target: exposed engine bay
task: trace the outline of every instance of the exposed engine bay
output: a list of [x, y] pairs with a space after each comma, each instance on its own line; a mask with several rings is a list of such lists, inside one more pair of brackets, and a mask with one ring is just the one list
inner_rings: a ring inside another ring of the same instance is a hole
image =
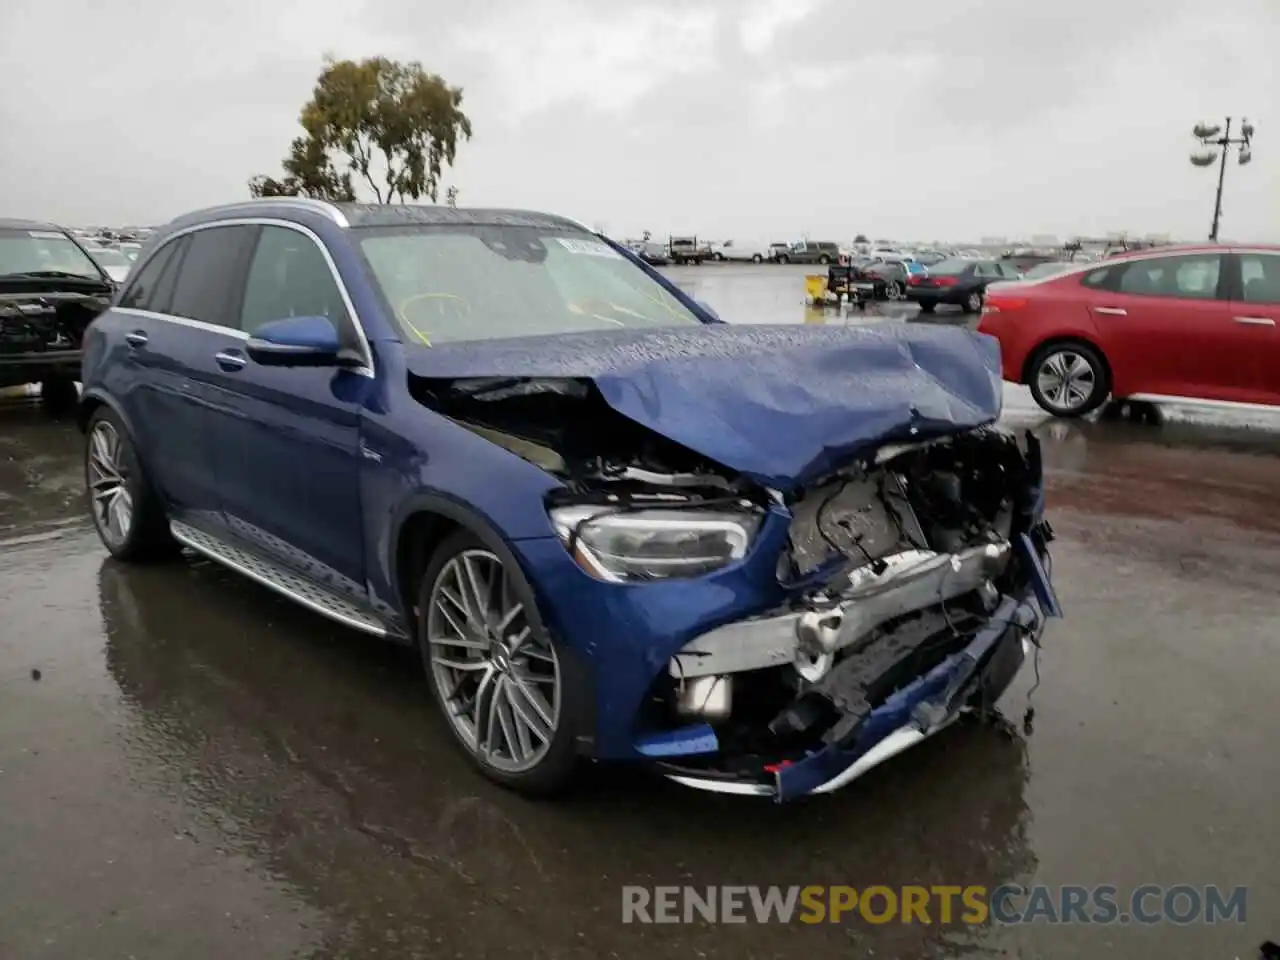
[[[668, 772], [700, 777], [762, 779], [769, 771], [829, 746], [850, 743], [865, 720], [896, 693], [970, 645], [1008, 603], [1016, 579], [1026, 580], [1020, 543], [1031, 543], [1039, 556], [1053, 533], [1038, 517], [1040, 473], [1039, 446], [1029, 437], [1025, 453], [1014, 436], [993, 426], [878, 446], [797, 492], [786, 494], [759, 486], [612, 411], [589, 381], [511, 379], [419, 380], [412, 387], [421, 402], [560, 478], [569, 501], [597, 500], [629, 507], [658, 504], [690, 509], [735, 504], [738, 510], [791, 514], [787, 538], [776, 567], [779, 603], [751, 618], [717, 627], [687, 642], [653, 683], [641, 725], [668, 737], [711, 727], [714, 750], [654, 753]], [[981, 684], [947, 694], [968, 704], [982, 696]]]
[[15, 293], [0, 293], [0, 359], [18, 354], [32, 354], [55, 351], [80, 349], [84, 334], [90, 322], [108, 306], [109, 294], [67, 292]]

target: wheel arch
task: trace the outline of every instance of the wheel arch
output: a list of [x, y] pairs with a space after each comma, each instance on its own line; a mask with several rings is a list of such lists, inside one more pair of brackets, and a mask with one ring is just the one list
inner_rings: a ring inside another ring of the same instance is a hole
[[1040, 355], [1049, 347], [1070, 344], [1080, 344], [1090, 348], [1099, 356], [1105, 369], [1108, 386], [1114, 388], [1114, 373], [1107, 354], [1098, 342], [1090, 337], [1074, 334], [1048, 337], [1034, 345], [1026, 354], [1020, 374], [1019, 383], [1025, 385], [1030, 383], [1034, 365]]
[[[453, 533], [462, 530], [472, 534], [514, 571], [519, 571], [524, 602], [531, 607], [532, 617], [540, 628], [554, 633], [543, 616], [535, 583], [506, 540], [492, 523], [472, 508], [442, 493], [423, 491], [409, 497], [396, 512], [390, 546], [389, 569], [411, 639], [417, 645], [418, 625], [416, 590], [438, 545]], [[594, 675], [588, 665], [565, 643], [558, 646], [564, 680], [580, 685], [583, 695], [571, 720], [575, 727], [576, 752], [585, 756], [594, 754], [597, 708]]]
[[86, 433], [90, 421], [95, 411], [101, 407], [106, 406], [119, 418], [132, 437], [136, 435], [131, 420], [118, 403], [108, 395], [95, 389], [82, 393], [76, 409], [75, 423], [81, 434]]

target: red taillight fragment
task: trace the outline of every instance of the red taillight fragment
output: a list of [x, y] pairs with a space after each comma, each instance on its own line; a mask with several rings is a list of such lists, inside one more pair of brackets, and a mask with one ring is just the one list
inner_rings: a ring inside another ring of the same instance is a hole
[[1026, 305], [1027, 301], [1025, 298], [1017, 298], [988, 295], [983, 307], [983, 313], [1007, 312], [1018, 309]]
[[944, 287], [949, 287], [957, 284], [957, 278], [949, 276], [940, 276], [934, 278], [934, 281], [937, 286]]
[[917, 275], [912, 275], [908, 277], [908, 285], [917, 286], [921, 283], [921, 277]]

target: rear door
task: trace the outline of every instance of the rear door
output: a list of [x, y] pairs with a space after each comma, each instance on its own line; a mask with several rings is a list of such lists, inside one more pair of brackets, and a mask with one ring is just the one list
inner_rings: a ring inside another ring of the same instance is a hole
[[1232, 322], [1222, 253], [1188, 253], [1123, 261], [1106, 270], [1089, 298], [1088, 308], [1104, 342], [1122, 392], [1199, 399], [1242, 401], [1252, 392], [1246, 384], [1254, 375], [1242, 373], [1243, 352], [1255, 338], [1241, 325]]
[[1280, 252], [1245, 250], [1233, 256], [1238, 268], [1238, 285], [1231, 292], [1231, 322], [1238, 328], [1237, 335], [1250, 346], [1257, 346], [1246, 359], [1246, 371], [1252, 372], [1258, 403], [1280, 406]]
[[251, 225], [220, 225], [200, 228], [182, 239], [180, 256], [163, 280], [172, 287], [162, 304], [163, 319], [154, 325], [144, 351], [151, 357], [145, 418], [160, 434], [150, 446], [155, 463], [149, 464], [164, 485], [174, 508], [173, 517], [212, 533], [222, 526], [220, 483], [221, 452], [216, 441], [214, 426], [222, 400], [216, 387], [221, 371], [220, 358], [229, 350], [243, 345], [238, 328], [238, 294], [259, 228]]

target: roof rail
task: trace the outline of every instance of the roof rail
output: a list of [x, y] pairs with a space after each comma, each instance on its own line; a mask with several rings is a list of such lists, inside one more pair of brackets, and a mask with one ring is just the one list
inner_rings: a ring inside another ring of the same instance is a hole
[[327, 201], [306, 197], [281, 196], [248, 199], [201, 209], [179, 216], [174, 222], [206, 218], [213, 214], [249, 213], [256, 207], [266, 204], [295, 207], [316, 212], [326, 217], [342, 228], [350, 227], [347, 218], [337, 206]]

